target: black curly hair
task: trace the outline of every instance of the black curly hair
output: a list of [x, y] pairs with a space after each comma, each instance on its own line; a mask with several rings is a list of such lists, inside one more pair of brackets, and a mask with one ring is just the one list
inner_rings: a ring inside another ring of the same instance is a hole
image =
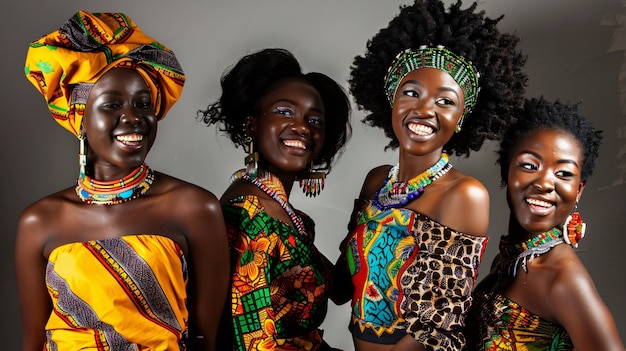
[[602, 130], [594, 129], [590, 121], [579, 113], [579, 104], [564, 104], [557, 101], [552, 103], [541, 97], [526, 100], [523, 107], [517, 114], [517, 121], [507, 129], [500, 143], [497, 162], [500, 166], [502, 186], [507, 184], [509, 166], [513, 150], [527, 135], [538, 130], [560, 130], [572, 135], [579, 143], [583, 151], [583, 164], [581, 170], [581, 181], [585, 181], [592, 175], [602, 139]]
[[526, 74], [522, 71], [526, 58], [517, 47], [519, 38], [512, 34], [500, 33], [497, 28], [497, 23], [503, 18], [492, 19], [485, 17], [484, 11], [476, 11], [476, 2], [466, 9], [461, 9], [461, 1], [451, 4], [448, 13], [440, 0], [417, 0], [411, 5], [401, 6], [399, 14], [389, 22], [388, 26], [382, 29], [368, 41], [365, 55], [355, 57], [351, 69], [350, 90], [359, 108], [370, 112], [362, 121], [371, 126], [382, 128], [386, 136], [391, 139], [386, 148], [397, 148], [399, 143], [393, 131], [391, 117], [391, 108], [383, 87], [384, 78], [389, 67], [397, 54], [407, 49], [417, 49], [423, 45], [431, 46], [442, 45], [449, 50], [471, 62], [480, 73], [478, 101], [472, 112], [464, 118], [462, 131], [453, 135], [444, 148], [448, 153], [469, 156], [470, 150], [478, 151], [486, 139], [495, 140], [499, 139], [503, 130], [513, 119], [513, 112], [522, 105], [527, 79]]
[[314, 161], [313, 169], [329, 172], [334, 159], [338, 155], [344, 150], [345, 145], [351, 134], [350, 115], [351, 110], [349, 100], [344, 89], [328, 76], [317, 72], [303, 73], [297, 59], [287, 50], [279, 48], [268, 48], [242, 57], [235, 65], [224, 73], [221, 79], [222, 94], [218, 101], [210, 104], [206, 110], [199, 110], [196, 117], [208, 125], [220, 124], [219, 129], [227, 134], [236, 147], [241, 146], [248, 153], [249, 144], [245, 141], [247, 134], [244, 126], [247, 117], [255, 114], [259, 100], [288, 79], [301, 79], [312, 85], [319, 93], [324, 104], [326, 116], [325, 129], [325, 141], [320, 152]]

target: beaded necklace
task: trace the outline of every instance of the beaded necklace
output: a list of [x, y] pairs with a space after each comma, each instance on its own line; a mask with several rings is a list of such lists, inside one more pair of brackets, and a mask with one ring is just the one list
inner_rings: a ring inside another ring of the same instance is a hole
[[498, 270], [501, 277], [505, 274], [516, 277], [518, 264], [521, 261], [524, 272], [528, 272], [527, 264], [533, 261], [534, 258], [542, 255], [548, 252], [557, 245], [564, 243], [561, 230], [556, 227], [550, 230], [518, 244], [509, 244], [509, 236], [503, 236], [500, 241], [499, 248], [502, 258]]
[[424, 193], [425, 187], [448, 172], [453, 167], [448, 161], [449, 159], [447, 153], [442, 153], [441, 157], [435, 164], [425, 171], [406, 182], [396, 180], [399, 173], [399, 163], [392, 167], [387, 178], [382, 186], [376, 193], [373, 200], [374, 206], [383, 211], [393, 208], [402, 207], [411, 201], [416, 199]]
[[88, 204], [97, 204], [112, 205], [126, 202], [141, 196], [145, 194], [150, 188], [154, 180], [154, 172], [145, 163], [123, 178], [115, 181], [100, 181], [93, 179], [86, 175], [81, 175], [78, 180], [75, 189], [76, 193], [82, 201]]
[[237, 179], [243, 179], [248, 181], [253, 184], [277, 202], [286, 212], [296, 228], [301, 235], [307, 236], [307, 234], [303, 220], [297, 214], [294, 209], [288, 201], [288, 198], [280, 179], [268, 171], [259, 168], [255, 175], [251, 175], [245, 170], [243, 169], [238, 171], [231, 177], [231, 181]]

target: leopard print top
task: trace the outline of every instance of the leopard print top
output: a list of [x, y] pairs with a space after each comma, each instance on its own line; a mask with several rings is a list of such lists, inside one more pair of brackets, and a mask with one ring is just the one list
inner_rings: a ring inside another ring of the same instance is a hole
[[402, 208], [381, 211], [367, 201], [358, 213], [352, 230], [342, 245], [341, 250], [350, 271], [354, 288], [352, 299], [352, 319], [350, 329], [354, 337], [367, 341], [383, 344], [394, 344], [407, 333], [411, 335], [428, 349], [447, 350], [460, 350], [465, 346], [465, 340], [461, 332], [464, 316], [471, 303], [471, 293], [485, 246], [488, 239], [484, 237], [476, 237], [454, 231], [421, 214]]

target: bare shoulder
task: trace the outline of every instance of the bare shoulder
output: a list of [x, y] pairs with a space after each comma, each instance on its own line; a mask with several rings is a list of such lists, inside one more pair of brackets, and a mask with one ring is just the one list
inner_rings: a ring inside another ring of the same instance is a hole
[[548, 285], [547, 303], [550, 307], [554, 319], [558, 324], [562, 325], [571, 337], [577, 350], [623, 350], [624, 346], [620, 339], [613, 317], [598, 292], [590, 275], [571, 247], [564, 245], [559, 245], [552, 250], [556, 254], [549, 264], [555, 270], [552, 281]]
[[[188, 249], [193, 258], [197, 256], [196, 250], [206, 250], [226, 245], [226, 233], [221, 206], [216, 196], [211, 192], [201, 187], [174, 177], [159, 173], [159, 186], [151, 197], [154, 213], [165, 218], [168, 225], [184, 236], [189, 245]], [[182, 247], [186, 247], [184, 242]]]
[[376, 192], [381, 187], [389, 172], [392, 167], [391, 165], [383, 165], [374, 168], [370, 170], [366, 176], [360, 192], [359, 198], [363, 200], [368, 200], [373, 199]]
[[79, 201], [75, 194], [73, 187], [45, 197], [31, 204], [24, 209], [18, 218], [15, 249], [15, 256], [17, 261], [25, 267], [38, 262], [42, 259], [47, 258], [49, 251], [48, 245], [58, 246], [58, 243], [65, 241], [64, 237], [67, 231], [67, 217], [75, 216], [76, 201]]
[[245, 195], [252, 195], [256, 196], [260, 198], [270, 198], [267, 194], [263, 192], [256, 186], [248, 181], [241, 179], [237, 179], [229, 185], [229, 186], [221, 197], [220, 201], [223, 205], [234, 199], [240, 196]]
[[565, 245], [558, 247], [553, 250], [556, 255], [551, 256], [551, 261], [545, 264], [553, 269], [552, 279], [547, 286], [550, 298], [550, 300], [558, 301], [563, 299], [574, 298], [578, 295], [582, 296], [595, 291], [595, 286], [589, 273], [571, 247]]
[[453, 172], [450, 177], [439, 184], [439, 190], [436, 192], [440, 200], [440, 204], [438, 213], [442, 223], [451, 228], [464, 233], [476, 236], [485, 236], [488, 230], [489, 218], [489, 193], [483, 184], [475, 178], [464, 175], [459, 172]]
[[445, 194], [444, 200], [452, 202], [458, 202], [460, 201], [470, 207], [488, 204], [489, 198], [489, 194], [485, 186], [480, 181], [473, 177], [458, 173], [457, 174], [448, 185], [447, 183], [448, 190]]
[[68, 212], [68, 207], [75, 205], [74, 188], [72, 187], [47, 196], [32, 203], [23, 210], [18, 220], [18, 236], [24, 236], [35, 237], [44, 235], [55, 232], [57, 230], [60, 214]]
[[156, 173], [159, 178], [159, 188], [157, 194], [161, 203], [166, 204], [168, 211], [191, 215], [202, 215], [202, 213], [210, 212], [221, 211], [219, 202], [214, 193], [197, 185], [191, 183], [162, 173]]

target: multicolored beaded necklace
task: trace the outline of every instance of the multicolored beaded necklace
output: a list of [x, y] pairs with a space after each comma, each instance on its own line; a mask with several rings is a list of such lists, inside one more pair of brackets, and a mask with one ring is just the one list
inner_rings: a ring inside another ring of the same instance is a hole
[[243, 179], [248, 181], [253, 184], [277, 202], [287, 213], [294, 225], [301, 235], [307, 236], [305, 226], [303, 221], [297, 214], [294, 209], [288, 201], [288, 198], [280, 179], [271, 173], [262, 169], [257, 170], [256, 174], [251, 175], [244, 169], [238, 171], [231, 177], [231, 181], [237, 179]]
[[448, 172], [453, 167], [449, 162], [448, 154], [442, 153], [441, 157], [435, 164], [425, 171], [406, 182], [396, 180], [399, 173], [399, 164], [397, 164], [391, 169], [387, 178], [382, 186], [376, 193], [373, 200], [374, 206], [383, 211], [393, 208], [402, 207], [411, 201], [416, 199], [424, 193], [425, 187]]
[[77, 194], [83, 202], [90, 204], [97, 204], [112, 205], [126, 202], [143, 195], [149, 190], [154, 180], [154, 172], [145, 163], [123, 178], [115, 181], [100, 181], [93, 179], [86, 175], [81, 175], [79, 178], [75, 189]]
[[500, 241], [499, 248], [502, 258], [498, 269], [501, 276], [506, 274], [512, 277], [516, 277], [518, 264], [521, 261], [524, 272], [528, 272], [527, 265], [535, 258], [548, 252], [557, 245], [564, 243], [561, 230], [556, 227], [550, 230], [518, 244], [510, 244], [508, 236], [503, 236]]

